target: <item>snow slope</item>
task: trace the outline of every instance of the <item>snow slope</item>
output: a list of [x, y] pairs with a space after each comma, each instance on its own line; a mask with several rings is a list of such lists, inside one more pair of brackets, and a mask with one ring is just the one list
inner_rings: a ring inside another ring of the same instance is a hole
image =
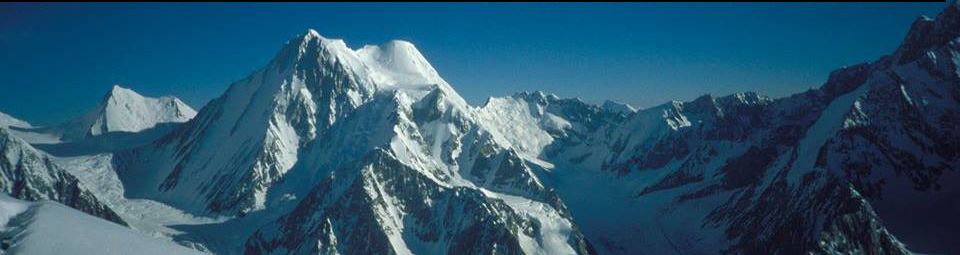
[[16, 127], [27, 128], [31, 127], [31, 125], [25, 121], [20, 120], [4, 113], [0, 112], [0, 127], [11, 127], [9, 126]]
[[4, 242], [5, 246], [0, 253], [19, 254], [96, 254], [100, 255], [117, 254], [202, 254], [190, 249], [171, 243], [145, 236], [125, 227], [83, 213], [54, 202], [30, 202], [14, 199], [4, 194], [0, 194], [0, 239]]

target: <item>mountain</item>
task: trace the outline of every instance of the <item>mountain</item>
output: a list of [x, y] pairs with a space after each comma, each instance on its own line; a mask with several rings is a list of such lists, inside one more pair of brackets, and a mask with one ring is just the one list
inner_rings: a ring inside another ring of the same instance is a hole
[[[817, 158], [817, 165], [842, 173], [865, 196], [869, 198], [886, 225], [906, 243], [920, 252], [937, 252], [960, 253], [960, 249], [950, 243], [950, 236], [955, 236], [960, 221], [953, 216], [960, 212], [960, 208], [946, 205], [960, 203], [960, 189], [953, 184], [959, 182], [960, 156], [960, 131], [956, 122], [960, 117], [960, 83], [957, 39], [960, 35], [960, 7], [954, 2], [934, 19], [922, 17], [915, 22], [903, 43], [894, 54], [877, 62], [875, 71], [863, 74], [870, 80], [878, 80], [854, 105], [844, 117], [839, 131], [821, 148]], [[923, 217], [917, 217], [917, 211], [926, 212]]]
[[199, 254], [201, 253], [177, 245], [139, 234], [135, 231], [83, 213], [53, 202], [29, 202], [15, 199], [0, 193], [0, 230], [0, 239], [3, 243], [0, 253], [9, 254], [170, 254]]
[[[58, 127], [69, 141], [34, 147], [19, 137], [22, 127], [1, 128], [0, 189], [21, 199], [58, 201], [90, 214], [130, 225], [133, 229], [202, 251], [223, 254], [395, 254], [631, 254], [642, 253], [665, 254], [860, 254], [959, 253], [952, 240], [960, 226], [957, 185], [960, 156], [960, 66], [960, 5], [951, 2], [938, 17], [917, 19], [899, 49], [874, 61], [845, 67], [832, 72], [821, 87], [778, 99], [751, 92], [720, 96], [704, 95], [689, 101], [673, 101], [640, 110], [613, 101], [598, 105], [536, 91], [489, 99], [483, 106], [470, 106], [438, 73], [411, 42], [395, 41], [352, 49], [342, 40], [328, 39], [311, 29], [289, 40], [266, 66], [234, 84], [193, 116], [175, 100], [165, 104], [142, 103], [133, 92], [116, 87], [91, 115]], [[116, 132], [140, 137], [137, 143], [100, 150], [87, 145], [107, 143]], [[11, 210], [38, 225], [71, 217], [37, 217]], [[37, 242], [20, 241], [22, 249], [40, 246]]]
[[[662, 253], [908, 253], [907, 248], [925, 252], [957, 252], [947, 239], [956, 235], [956, 208], [948, 205], [957, 202], [956, 187], [949, 185], [958, 178], [957, 125], [960, 97], [956, 43], [960, 29], [957, 3], [950, 4], [936, 19], [919, 18], [896, 53], [873, 62], [846, 67], [832, 73], [823, 87], [776, 100], [748, 92], [722, 97], [706, 95], [689, 102], [676, 101], [630, 114], [625, 118], [591, 117], [603, 112], [591, 106], [557, 107], [556, 96], [523, 96], [489, 101], [510, 101], [486, 106], [500, 112], [523, 112], [497, 125], [523, 132], [507, 132], [507, 140], [548, 142], [522, 144], [523, 150], [557, 167], [542, 177], [557, 190], [590, 241], [603, 253], [630, 253], [640, 250]], [[593, 187], [594, 191], [584, 192], [583, 187]], [[925, 212], [919, 220], [917, 210]]]
[[590, 247], [571, 219], [559, 197], [536, 178], [537, 165], [532, 165], [478, 122], [476, 113], [436, 72], [410, 42], [398, 41], [352, 50], [343, 41], [324, 38], [311, 30], [289, 41], [265, 68], [234, 84], [223, 95], [202, 109], [196, 118], [148, 146], [118, 154], [116, 162], [128, 196], [156, 199], [196, 213], [258, 218], [267, 209], [291, 208], [253, 233], [245, 245], [246, 253], [323, 252], [358, 253], [389, 251], [397, 253], [427, 253], [461, 251], [523, 253], [590, 253]]
[[182, 123], [194, 117], [196, 113], [193, 109], [175, 97], [165, 97], [155, 98], [145, 97], [130, 89], [114, 85], [97, 106], [80, 117], [52, 127], [42, 129], [41, 133], [50, 133], [58, 135], [61, 141], [76, 141], [112, 133], [132, 133], [144, 131], [168, 123]]

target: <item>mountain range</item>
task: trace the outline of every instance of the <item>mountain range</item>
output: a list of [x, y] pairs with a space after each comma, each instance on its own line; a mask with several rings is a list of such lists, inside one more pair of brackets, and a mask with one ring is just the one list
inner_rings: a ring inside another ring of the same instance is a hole
[[45, 128], [0, 113], [0, 189], [9, 196], [0, 196], [0, 253], [37, 254], [72, 252], [99, 254], [141, 253], [290, 254], [794, 254], [806, 253], [857, 254], [960, 253], [953, 240], [960, 234], [960, 197], [957, 186], [960, 155], [960, 5], [951, 2], [936, 18], [917, 18], [901, 45], [891, 55], [833, 71], [821, 87], [778, 99], [751, 92], [676, 101], [642, 109], [611, 101], [599, 105], [538, 91], [489, 99], [481, 106], [469, 105], [410, 42], [398, 40], [350, 49], [343, 40], [326, 38], [312, 29], [289, 40], [265, 67], [230, 85], [224, 93], [196, 111], [174, 97], [151, 98], [115, 85], [95, 108], [80, 117]]

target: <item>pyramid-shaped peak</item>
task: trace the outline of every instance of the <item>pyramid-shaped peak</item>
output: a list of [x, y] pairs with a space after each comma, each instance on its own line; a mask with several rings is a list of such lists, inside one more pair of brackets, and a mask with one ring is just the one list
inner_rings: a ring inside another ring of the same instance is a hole
[[[328, 66], [337, 65], [343, 65], [345, 69], [357, 69], [358, 66], [362, 65], [356, 55], [356, 52], [348, 47], [342, 39], [330, 39], [321, 35], [315, 29], [307, 29], [306, 31], [288, 40], [271, 62], [271, 68], [276, 69], [282, 72], [287, 71], [291, 71], [290, 67], [296, 67], [302, 69], [313, 69], [324, 65]], [[300, 70], [306, 72], [312, 71]]]
[[303, 33], [303, 37], [306, 38], [324, 38], [319, 32], [314, 29], [310, 28], [309, 28]]
[[110, 91], [108, 92], [107, 97], [108, 99], [127, 98], [143, 98], [143, 96], [135, 91], [129, 88], [122, 87], [121, 85], [113, 85]]
[[330, 38], [326, 37], [322, 35], [317, 31], [313, 29], [307, 29], [306, 31], [299, 35], [295, 37], [292, 41], [297, 43], [302, 47], [314, 46], [325, 47], [329, 47], [330, 45], [334, 45], [342, 47], [347, 49], [346, 45], [342, 39]]
[[348, 51], [352, 51], [345, 43], [343, 39], [326, 37], [322, 35], [314, 29], [307, 29], [300, 37], [299, 35], [301, 47], [309, 47], [332, 48], [336, 48]]
[[180, 123], [188, 121], [196, 115], [196, 111], [175, 97], [168, 96], [156, 98], [146, 97], [131, 89], [118, 85], [114, 85], [96, 108], [92, 109], [82, 116], [52, 128], [61, 136], [61, 140], [79, 140], [92, 136], [96, 136], [112, 132], [137, 132], [152, 128], [158, 124], [167, 123]]

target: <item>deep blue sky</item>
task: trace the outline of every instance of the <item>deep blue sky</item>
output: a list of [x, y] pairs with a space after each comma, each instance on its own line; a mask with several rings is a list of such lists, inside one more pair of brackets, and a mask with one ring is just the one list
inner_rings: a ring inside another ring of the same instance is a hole
[[580, 97], [596, 104], [607, 98], [645, 107], [675, 99], [689, 100], [706, 93], [720, 95], [743, 91], [756, 91], [773, 96], [783, 96], [821, 85], [830, 71], [841, 66], [871, 61], [896, 49], [913, 20], [920, 15], [936, 16], [944, 3], [744, 3], [528, 4], [339, 4], [305, 3], [265, 4], [58, 4], [0, 4], [0, 110], [36, 124], [47, 124], [78, 115], [96, 104], [113, 84], [122, 84], [149, 96], [176, 95], [198, 110], [209, 100], [221, 94], [232, 81], [238, 80], [266, 64], [287, 39], [312, 27], [328, 38], [343, 38], [352, 48], [397, 39], [411, 40], [451, 84], [473, 104], [481, 104], [488, 96], [503, 96], [526, 90], [543, 90], [567, 97]]

